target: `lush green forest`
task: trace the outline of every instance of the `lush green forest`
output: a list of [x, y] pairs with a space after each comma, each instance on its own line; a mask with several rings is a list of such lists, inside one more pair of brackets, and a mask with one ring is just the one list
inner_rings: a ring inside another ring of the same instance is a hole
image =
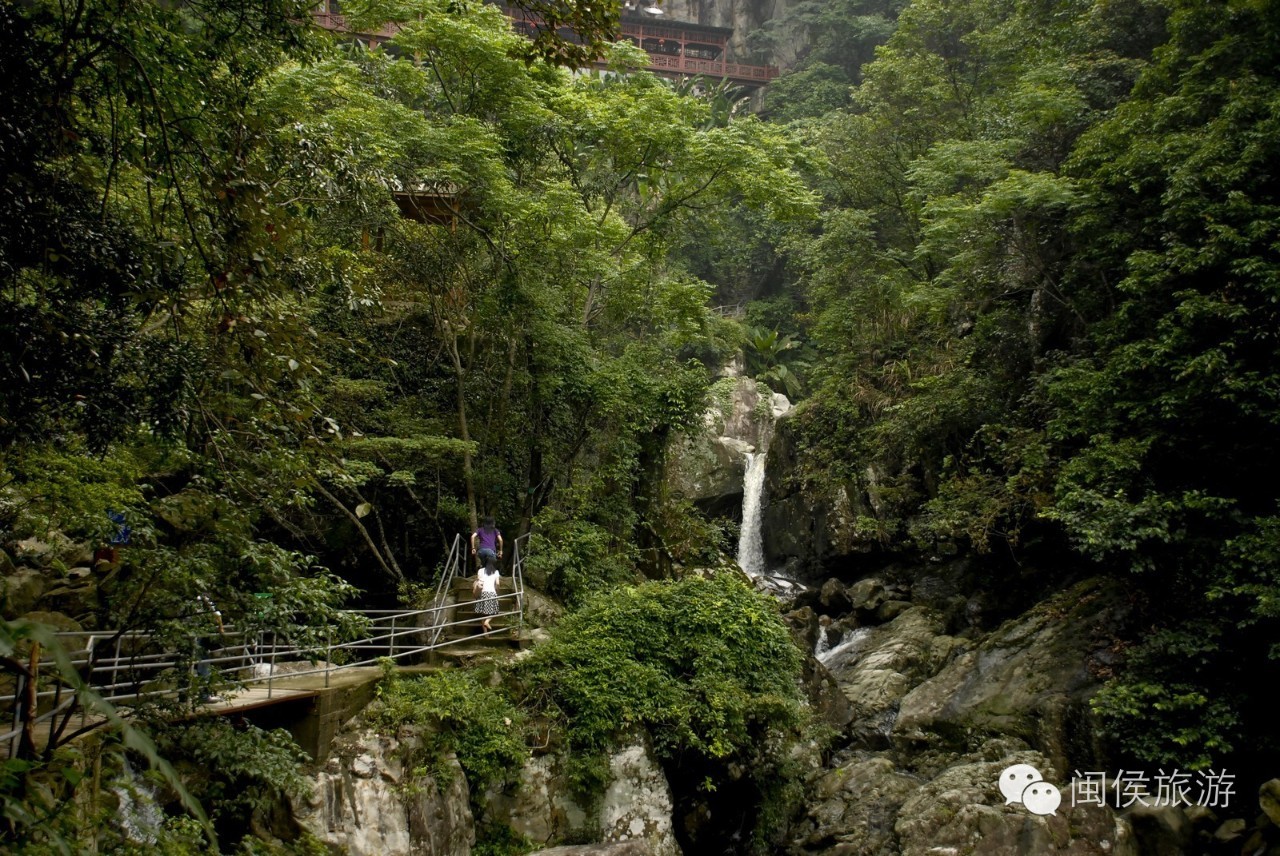
[[[776, 614], [742, 584], [693, 572], [723, 564], [735, 529], [663, 488], [669, 440], [699, 424], [719, 369], [742, 354], [749, 373], [800, 402], [792, 421], [804, 491], [850, 490], [872, 498], [857, 530], [879, 558], [979, 555], [996, 584], [1044, 591], [1088, 573], [1123, 579], [1135, 608], [1095, 707], [1119, 761], [1272, 776], [1279, 751], [1264, 688], [1276, 682], [1280, 584], [1280, 8], [1269, 0], [807, 0], [752, 37], [759, 50], [798, 38], [800, 59], [754, 101], [728, 86], [677, 84], [640, 71], [645, 54], [611, 38], [611, 4], [556, 6], [587, 43], [522, 40], [495, 6], [451, 0], [365, 0], [342, 4], [355, 28], [400, 27], [384, 49], [334, 37], [309, 24], [309, 4], [282, 0], [29, 2], [0, 7], [0, 569], [64, 573], [128, 524], [129, 543], [86, 595], [66, 594], [61, 611], [87, 627], [143, 629], [180, 640], [198, 598], [213, 597], [227, 622], [305, 641], [352, 630], [341, 608], [415, 602], [435, 579], [454, 537], [494, 514], [510, 536], [532, 532], [531, 563], [568, 615], [554, 639], [520, 667], [524, 701], [490, 700], [477, 684], [400, 698], [402, 718], [449, 697], [499, 716], [556, 718], [587, 759], [639, 722], [666, 758], [681, 758], [713, 777], [738, 761], [755, 765], [762, 823], [781, 823], [796, 798], [784, 748], [761, 749], [763, 733], [796, 736], [807, 728], [794, 685], [801, 666]], [[268, 731], [176, 726], [167, 712], [123, 723], [102, 757], [148, 763], [176, 796], [160, 852], [205, 852], [215, 834], [226, 851], [306, 852], [234, 822], [301, 787], [295, 748]], [[71, 746], [0, 767], [1, 838], [36, 852], [146, 852], [106, 827], [88, 844], [84, 761]], [[522, 744], [489, 732], [445, 740], [481, 780], [518, 758]], [[0, 639], [5, 670], [20, 674], [32, 640], [51, 642], [37, 616], [4, 615]], [[593, 44], [604, 48], [613, 73], [571, 74]], [[443, 216], [397, 206], [415, 194], [448, 200]], [[190, 772], [206, 757], [235, 758], [212, 778]], [[646, 638], [652, 646], [594, 647], [600, 638]], [[629, 697], [610, 681], [619, 672], [649, 694]], [[669, 663], [663, 646], [715, 654]]]

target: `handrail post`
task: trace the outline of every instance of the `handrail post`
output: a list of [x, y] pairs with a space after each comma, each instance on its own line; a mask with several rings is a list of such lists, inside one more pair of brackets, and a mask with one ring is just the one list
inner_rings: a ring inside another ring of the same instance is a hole
[[111, 678], [110, 680], [113, 694], [118, 680], [118, 669], [121, 656], [121, 651], [123, 636], [123, 630], [117, 634], [115, 650], [115, 655], [112, 662]]
[[278, 645], [278, 631], [273, 631], [268, 676], [268, 699], [272, 698], [275, 670], [275, 663]]
[[396, 641], [396, 616], [394, 613], [391, 618], [389, 645], [389, 657], [393, 660], [395, 659]]
[[330, 687], [330, 671], [332, 667], [332, 654], [331, 627], [326, 627], [326, 648], [324, 685], [326, 689]]

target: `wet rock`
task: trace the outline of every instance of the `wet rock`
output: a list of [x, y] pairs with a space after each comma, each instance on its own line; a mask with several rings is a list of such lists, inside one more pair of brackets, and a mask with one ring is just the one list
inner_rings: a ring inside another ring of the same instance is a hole
[[746, 376], [719, 381], [713, 389], [713, 405], [705, 412], [700, 430], [683, 435], [672, 442], [665, 474], [667, 484], [674, 494], [694, 502], [714, 514], [734, 516], [741, 506], [747, 454], [766, 447], [773, 432], [773, 421], [790, 406], [784, 397], [776, 396], [766, 387]]
[[1116, 585], [1096, 578], [1078, 585], [1004, 625], [974, 648], [954, 657], [941, 672], [913, 689], [903, 699], [893, 734], [895, 745], [904, 750], [927, 742], [962, 752], [987, 736], [1013, 735], [1044, 751], [1060, 767], [1085, 765], [1093, 759], [1066, 757], [1080, 752], [1081, 734], [1089, 733], [1087, 701], [1100, 684], [1089, 668], [1091, 652], [1106, 645], [1123, 609], [1123, 599]]
[[1236, 818], [1225, 821], [1219, 826], [1213, 835], [1214, 840], [1220, 843], [1226, 844], [1238, 841], [1242, 838], [1248, 825], [1244, 819]]
[[886, 599], [886, 586], [883, 580], [875, 578], [867, 578], [855, 582], [849, 589], [850, 608], [865, 613], [873, 614]]
[[16, 571], [16, 567], [11, 557], [4, 549], [0, 549], [0, 577], [12, 574]]
[[816, 658], [808, 657], [805, 662], [803, 673], [804, 688], [810, 705], [819, 718], [838, 731], [842, 730], [852, 722], [854, 717], [853, 711], [846, 697], [834, 677]]
[[804, 848], [826, 852], [838, 852], [854, 856], [872, 856], [880, 853], [895, 840], [894, 821], [899, 808], [920, 784], [918, 780], [897, 770], [890, 759], [880, 757], [852, 761], [829, 772], [816, 782], [814, 799], [807, 813], [806, 823], [800, 826]]
[[891, 621], [898, 616], [914, 606], [910, 601], [900, 600], [888, 600], [881, 604], [875, 611], [875, 618], [880, 623], [885, 623]]
[[830, 619], [825, 616], [820, 618], [811, 607], [805, 606], [786, 613], [783, 617], [797, 645], [804, 651], [813, 652], [817, 646], [821, 626], [823, 621], [830, 625]]
[[827, 664], [850, 704], [854, 719], [875, 718], [896, 704], [940, 665], [934, 643], [942, 632], [942, 624], [937, 615], [925, 607], [912, 607], [886, 625], [862, 631], [866, 638], [859, 648], [846, 641], [844, 650], [835, 650]]
[[819, 595], [819, 602], [829, 615], [841, 615], [853, 610], [853, 601], [850, 596], [850, 590], [836, 578], [830, 578], [822, 585]]

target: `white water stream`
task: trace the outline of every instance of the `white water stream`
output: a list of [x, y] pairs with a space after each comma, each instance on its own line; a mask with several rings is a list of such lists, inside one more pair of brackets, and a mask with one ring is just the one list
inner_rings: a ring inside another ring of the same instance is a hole
[[751, 577], [758, 577], [765, 573], [762, 531], [762, 511], [767, 452], [761, 451], [754, 453], [746, 453], [746, 468], [744, 480], [743, 512], [737, 560], [741, 568]]
[[157, 800], [153, 786], [136, 775], [126, 758], [121, 776], [111, 788], [120, 803], [114, 821], [127, 841], [154, 846], [157, 842], [164, 819], [164, 813]]

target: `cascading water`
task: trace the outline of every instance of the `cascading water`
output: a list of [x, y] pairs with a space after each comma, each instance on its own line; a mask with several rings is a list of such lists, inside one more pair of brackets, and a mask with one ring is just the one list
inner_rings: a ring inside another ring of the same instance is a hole
[[120, 777], [111, 788], [120, 803], [115, 819], [120, 831], [128, 841], [152, 845], [156, 844], [164, 819], [164, 813], [157, 800], [153, 787], [138, 777], [126, 759]]
[[746, 470], [744, 478], [743, 510], [737, 559], [740, 566], [749, 576], [757, 577], [766, 572], [761, 525], [766, 462], [767, 455], [765, 451], [755, 453], [746, 453]]

